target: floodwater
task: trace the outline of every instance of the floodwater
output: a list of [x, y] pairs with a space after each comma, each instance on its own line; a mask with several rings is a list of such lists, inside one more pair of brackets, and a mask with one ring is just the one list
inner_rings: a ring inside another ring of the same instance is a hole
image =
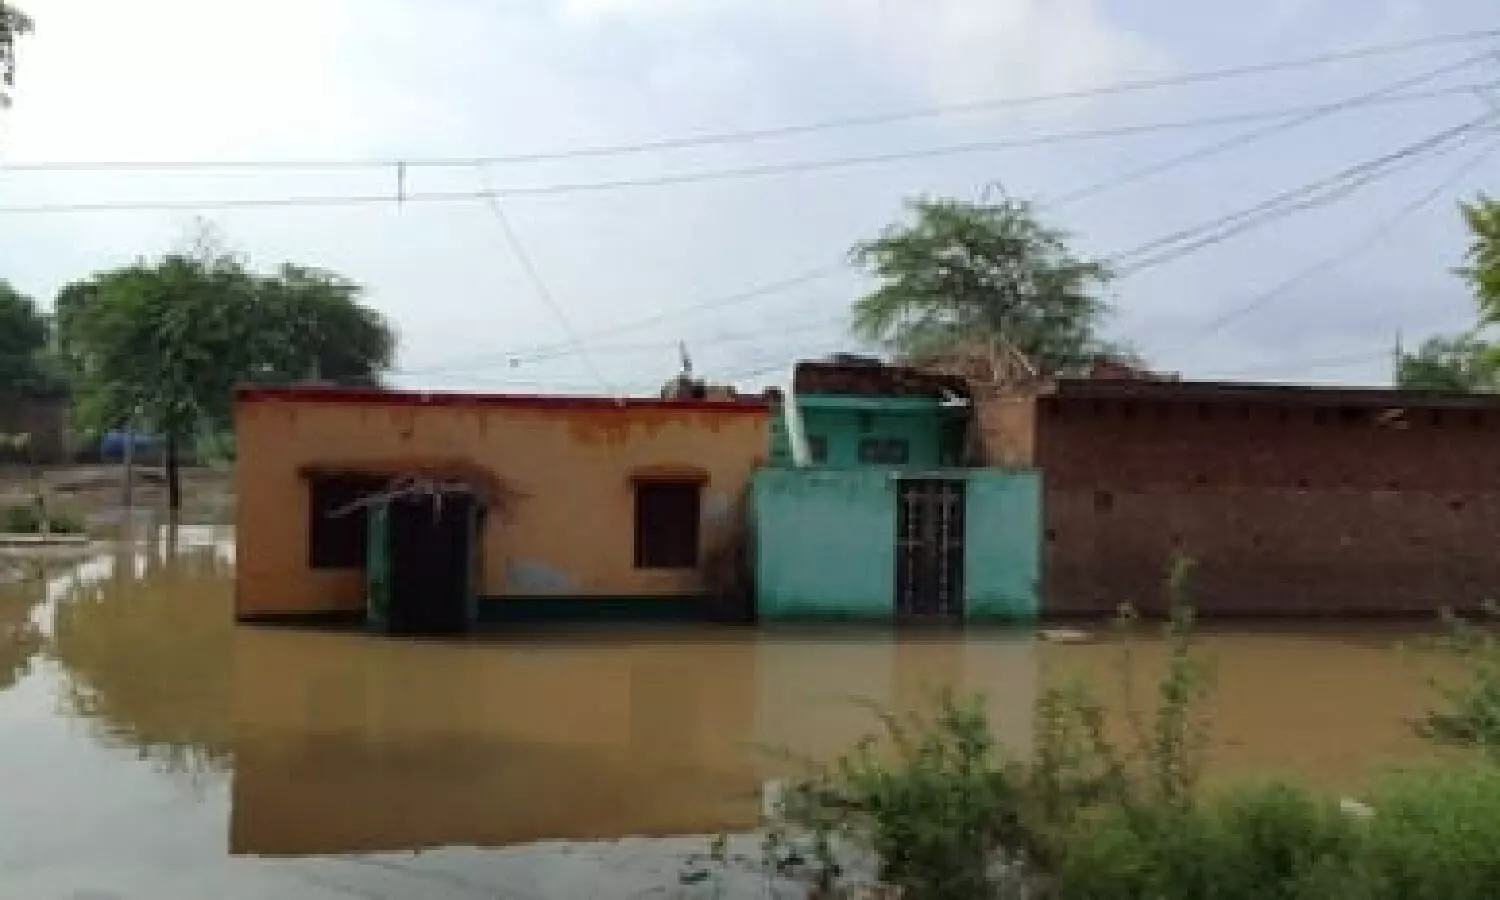
[[[705, 833], [754, 827], [764, 781], [787, 770], [778, 748], [826, 759], [873, 729], [865, 699], [898, 710], [918, 708], [939, 687], [985, 692], [1002, 740], [1019, 747], [1031, 739], [1030, 706], [1040, 685], [1086, 676], [1116, 708], [1126, 695], [1118, 644], [1040, 644], [1030, 633], [661, 629], [565, 631], [448, 642], [388, 639], [347, 632], [238, 627], [231, 624], [233, 545], [225, 528], [185, 528], [72, 561], [27, 562], [12, 583], [0, 558], [0, 897], [36, 898], [472, 897], [561, 895], [536, 869], [515, 868], [516, 848], [539, 841]], [[1355, 790], [1368, 773], [1427, 754], [1405, 724], [1431, 699], [1418, 669], [1394, 648], [1404, 634], [1383, 629], [1206, 631], [1201, 646], [1216, 664], [1214, 776], [1298, 775], [1337, 790]], [[1149, 638], [1136, 643], [1137, 693], [1147, 700], [1162, 647]], [[606, 882], [577, 896], [618, 896]]]

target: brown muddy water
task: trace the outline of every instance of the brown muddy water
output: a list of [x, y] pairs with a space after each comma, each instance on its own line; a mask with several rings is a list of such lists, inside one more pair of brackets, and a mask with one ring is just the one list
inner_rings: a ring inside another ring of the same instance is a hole
[[[1019, 747], [1030, 739], [1029, 707], [1039, 686], [1083, 675], [1116, 705], [1124, 694], [1117, 645], [1047, 644], [1021, 631], [901, 634], [876, 630], [813, 631], [676, 629], [563, 631], [449, 642], [386, 639], [349, 632], [237, 627], [231, 624], [233, 537], [225, 528], [185, 527], [172, 540], [158, 533], [80, 559], [0, 563], [0, 898], [113, 898], [625, 896], [624, 881], [610, 882], [611, 861], [595, 859], [590, 887], [558, 888], [572, 849], [556, 850], [548, 868], [516, 864], [530, 842], [709, 833], [754, 827], [762, 783], [786, 770], [769, 747], [828, 757], [872, 728], [859, 697], [899, 709], [917, 708], [937, 686], [986, 693], [1003, 739]], [[1386, 628], [1206, 631], [1200, 642], [1217, 667], [1215, 776], [1297, 775], [1339, 791], [1355, 791], [1369, 773], [1428, 754], [1405, 725], [1430, 699], [1419, 669], [1393, 648], [1408, 634]], [[1162, 647], [1150, 639], [1138, 643], [1140, 691], [1146, 693]]]

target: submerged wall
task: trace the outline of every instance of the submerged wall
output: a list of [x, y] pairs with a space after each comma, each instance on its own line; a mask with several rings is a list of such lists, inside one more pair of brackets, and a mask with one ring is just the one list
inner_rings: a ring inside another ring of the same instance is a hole
[[1105, 618], [1124, 602], [1152, 610], [1163, 608], [1163, 576], [1174, 553], [1192, 558], [1191, 600], [1209, 616], [1435, 615], [1443, 605], [1472, 610], [1500, 594], [1500, 470], [1492, 464], [1500, 453], [1500, 403], [1491, 397], [1385, 391], [1181, 383], [1113, 385], [1066, 384], [1029, 402], [1032, 416], [1005, 418], [1016, 406], [990, 410], [988, 436], [991, 447], [1030, 446], [1030, 461], [1045, 473], [1045, 613]]
[[756, 571], [757, 613], [761, 618], [824, 617], [883, 619], [893, 616], [893, 575], [895, 563], [895, 483], [888, 470], [869, 468], [849, 470], [813, 469], [766, 469], [755, 474], [752, 494], [753, 542]]
[[[763, 619], [828, 618], [889, 620], [895, 617], [896, 509], [900, 470], [870, 467], [858, 469], [766, 469], [755, 474], [752, 495], [753, 540], [758, 614]], [[988, 469], [946, 469], [910, 474], [966, 481], [964, 583], [964, 618], [1023, 620], [1036, 616], [1039, 569], [1040, 479], [1035, 472]]]
[[[365, 603], [362, 568], [313, 568], [309, 558], [311, 504], [306, 469], [322, 466], [383, 471], [407, 461], [460, 460], [491, 474], [514, 494], [504, 507], [488, 516], [482, 537], [481, 616], [505, 617], [507, 601], [535, 615], [538, 607], [577, 598], [627, 598], [664, 603], [703, 591], [711, 554], [741, 529], [737, 506], [752, 471], [765, 454], [767, 406], [754, 402], [618, 401], [601, 398], [486, 397], [366, 391], [287, 391], [244, 392], [237, 408], [238, 567], [236, 605], [239, 617], [359, 612]], [[698, 567], [668, 569], [636, 567], [636, 477], [667, 477], [675, 472], [701, 480]]]

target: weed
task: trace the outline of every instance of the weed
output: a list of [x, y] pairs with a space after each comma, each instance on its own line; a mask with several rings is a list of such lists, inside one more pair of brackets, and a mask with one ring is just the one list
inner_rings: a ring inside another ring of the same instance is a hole
[[[1459, 662], [1463, 676], [1456, 682], [1435, 678], [1428, 680], [1443, 702], [1443, 708], [1429, 712], [1417, 725], [1420, 735], [1442, 744], [1477, 748], [1500, 760], [1500, 639], [1488, 624], [1478, 622], [1443, 611], [1444, 635], [1419, 645], [1424, 649], [1449, 655]], [[1486, 618], [1493, 619], [1500, 615], [1494, 604], [1485, 604]]]
[[[1082, 684], [1043, 691], [1035, 708], [1036, 738], [1029, 761], [1012, 758], [997, 744], [981, 698], [939, 694], [932, 716], [901, 716], [875, 708], [882, 729], [830, 766], [820, 767], [789, 794], [788, 819], [822, 837], [836, 831], [871, 849], [880, 861], [882, 881], [900, 889], [909, 900], [968, 900], [1022, 887], [1019, 872], [1051, 872], [1065, 859], [1080, 829], [1106, 811], [1143, 821], [1165, 809], [1181, 815], [1191, 809], [1207, 741], [1207, 723], [1196, 707], [1207, 691], [1206, 669], [1191, 647], [1192, 617], [1184, 601], [1188, 564], [1175, 560], [1167, 584], [1173, 614], [1166, 628], [1168, 662], [1149, 721], [1131, 702], [1128, 714], [1135, 740], [1124, 749], [1110, 741], [1107, 711]], [[1129, 678], [1134, 668], [1129, 640], [1122, 642], [1121, 667]], [[1123, 610], [1118, 628], [1128, 636], [1138, 620]]]

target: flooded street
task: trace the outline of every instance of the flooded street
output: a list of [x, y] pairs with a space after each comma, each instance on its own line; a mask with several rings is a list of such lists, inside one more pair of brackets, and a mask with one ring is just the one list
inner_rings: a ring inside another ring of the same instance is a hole
[[[869, 731], [872, 721], [855, 697], [913, 710], [938, 686], [986, 692], [1002, 738], [1018, 747], [1030, 740], [1030, 705], [1040, 685], [1084, 675], [1116, 706], [1124, 701], [1118, 648], [1107, 643], [1045, 644], [1022, 632], [921, 633], [678, 629], [566, 631], [449, 642], [384, 639], [349, 632], [232, 626], [232, 534], [225, 528], [185, 527], [178, 534], [71, 562], [25, 563], [20, 582], [0, 583], [0, 896], [29, 898], [460, 897], [556, 895], [572, 868], [566, 846], [538, 856], [526, 843], [742, 831], [756, 825], [762, 782], [787, 770], [772, 747], [827, 758]], [[1355, 790], [1368, 772], [1425, 754], [1403, 723], [1429, 701], [1421, 676], [1393, 647], [1405, 635], [1389, 629], [1308, 630], [1206, 632], [1202, 646], [1217, 662], [1213, 775], [1297, 774], [1335, 789]], [[1142, 641], [1137, 691], [1148, 700], [1161, 646]], [[594, 871], [628, 863], [595, 857]], [[622, 896], [598, 887], [571, 895]]]

